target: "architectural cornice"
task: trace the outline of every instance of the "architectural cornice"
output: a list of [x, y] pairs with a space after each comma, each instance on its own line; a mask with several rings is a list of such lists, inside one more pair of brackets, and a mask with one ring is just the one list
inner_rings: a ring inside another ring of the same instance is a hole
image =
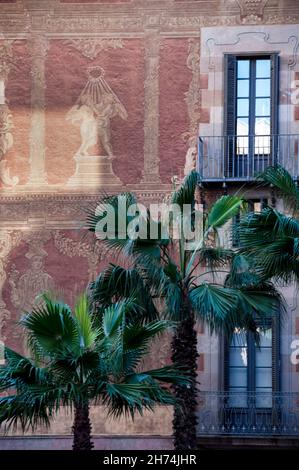
[[273, 2], [262, 0], [233, 0], [224, 2], [214, 1], [198, 1], [182, 2], [171, 0], [134, 0], [130, 2], [122, 3], [62, 3], [58, 0], [21, 0], [14, 3], [0, 3], [0, 27], [3, 34], [39, 31], [49, 35], [65, 33], [72, 34], [115, 32], [139, 32], [152, 27], [158, 29], [161, 33], [171, 31], [181, 32], [188, 31], [192, 33], [202, 26], [211, 26], [249, 24], [291, 24], [299, 22], [299, 6], [298, 1], [288, 2], [287, 6], [273, 6]]

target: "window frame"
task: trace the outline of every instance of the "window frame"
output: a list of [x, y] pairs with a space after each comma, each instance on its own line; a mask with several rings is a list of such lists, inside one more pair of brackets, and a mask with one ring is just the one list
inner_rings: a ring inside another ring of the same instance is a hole
[[[268, 323], [271, 327], [272, 333], [272, 353], [271, 351], [272, 359], [272, 393], [279, 392], [281, 388], [281, 379], [280, 340], [280, 318], [273, 316], [268, 319]], [[247, 348], [248, 352], [247, 355], [248, 359], [247, 374], [247, 385], [245, 393], [256, 393], [255, 384], [255, 375], [256, 371], [255, 356], [256, 349], [258, 346], [254, 344], [253, 334], [247, 332]], [[230, 344], [228, 338], [224, 337], [224, 391], [230, 392], [229, 375], [229, 360]]]
[[[259, 52], [257, 53], [240, 53], [236, 54], [224, 53], [224, 113], [223, 126], [225, 161], [224, 172], [226, 177], [234, 177], [239, 176], [240, 169], [239, 168], [240, 162], [236, 159], [237, 155], [237, 144], [236, 140], [237, 130], [236, 126], [237, 122], [237, 60], [257, 60], [263, 58], [269, 58], [271, 62], [270, 67], [270, 131], [270, 149], [269, 154], [271, 158], [271, 164], [275, 164], [277, 157], [277, 135], [279, 131], [279, 52]], [[247, 165], [254, 165], [255, 149], [255, 129], [251, 135], [249, 130], [249, 147], [247, 156], [248, 160]], [[250, 67], [250, 72], [249, 87], [251, 88], [255, 86], [252, 76], [252, 67]], [[251, 116], [247, 119], [252, 122], [252, 109], [255, 109], [255, 105], [249, 105], [251, 112]], [[256, 97], [254, 92], [253, 100], [255, 101]], [[233, 174], [237, 171], [237, 175]]]

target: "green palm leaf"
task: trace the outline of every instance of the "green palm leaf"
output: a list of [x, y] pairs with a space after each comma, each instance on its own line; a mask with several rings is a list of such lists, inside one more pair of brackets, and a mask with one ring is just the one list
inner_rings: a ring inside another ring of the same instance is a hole
[[224, 195], [214, 203], [209, 212], [207, 220], [206, 230], [214, 229], [218, 229], [224, 225], [235, 216], [243, 209], [245, 204], [244, 199], [236, 195]]
[[172, 203], [179, 205], [182, 211], [184, 205], [191, 204], [189, 205], [194, 205], [195, 199], [195, 193], [199, 180], [199, 174], [193, 169], [185, 178], [182, 183], [179, 189], [173, 193], [172, 198]]
[[281, 195], [287, 206], [291, 207], [295, 210], [297, 210], [299, 206], [299, 193], [295, 183], [291, 175], [287, 171], [287, 170], [280, 166], [270, 166], [262, 173], [257, 177], [263, 181], [263, 182], [271, 185], [279, 191]]
[[78, 323], [78, 329], [80, 336], [80, 348], [89, 348], [93, 346], [99, 334], [99, 332], [95, 327], [93, 320], [89, 312], [89, 304], [88, 299], [86, 294], [82, 294], [78, 299], [74, 309], [75, 317]]
[[46, 305], [34, 308], [30, 313], [23, 316], [20, 323], [25, 329], [28, 336], [28, 344], [31, 349], [35, 351], [41, 351], [46, 355], [58, 354], [63, 350], [74, 350], [79, 347], [79, 334], [76, 322], [69, 306], [61, 302], [52, 301], [46, 294], [43, 298]]
[[192, 289], [191, 290], [189, 296], [191, 303], [200, 320], [208, 324], [211, 328], [211, 330], [221, 330], [227, 318], [228, 314], [236, 310], [238, 303], [238, 298], [237, 294], [233, 289], [222, 286], [204, 282], [204, 283]]

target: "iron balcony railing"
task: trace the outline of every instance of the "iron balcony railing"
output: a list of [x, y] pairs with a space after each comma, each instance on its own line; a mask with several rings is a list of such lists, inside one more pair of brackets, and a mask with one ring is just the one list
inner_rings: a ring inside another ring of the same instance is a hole
[[299, 393], [284, 393], [262, 392], [255, 393], [249, 392], [210, 392], [199, 392], [198, 427], [198, 435], [208, 435], [212, 436], [224, 435], [247, 436], [299, 436]]
[[296, 180], [299, 176], [299, 135], [287, 135], [279, 134], [279, 135], [229, 136], [214, 136], [200, 137], [198, 141], [198, 153], [197, 168], [203, 181], [225, 182], [226, 181], [251, 181], [255, 179], [257, 174], [263, 171], [269, 166], [279, 164], [286, 168]]

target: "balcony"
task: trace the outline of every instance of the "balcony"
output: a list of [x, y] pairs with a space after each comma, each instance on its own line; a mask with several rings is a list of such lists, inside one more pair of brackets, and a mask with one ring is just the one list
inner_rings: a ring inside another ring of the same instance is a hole
[[299, 393], [283, 393], [261, 392], [256, 393], [242, 392], [209, 392], [198, 392], [199, 403], [198, 418], [198, 436], [209, 436], [262, 437], [273, 437], [277, 436], [286, 437], [299, 437]]
[[286, 168], [296, 180], [299, 176], [299, 135], [286, 135], [280, 134], [274, 135], [236, 136], [232, 135], [228, 136], [212, 136], [200, 137], [198, 143], [198, 154], [197, 169], [203, 182], [249, 182], [255, 180], [257, 174], [263, 171], [269, 166], [279, 164]]

